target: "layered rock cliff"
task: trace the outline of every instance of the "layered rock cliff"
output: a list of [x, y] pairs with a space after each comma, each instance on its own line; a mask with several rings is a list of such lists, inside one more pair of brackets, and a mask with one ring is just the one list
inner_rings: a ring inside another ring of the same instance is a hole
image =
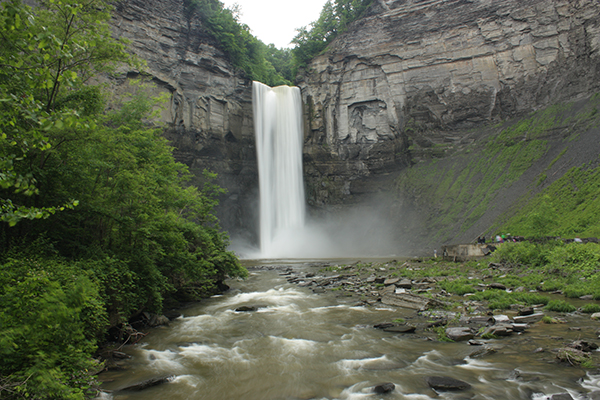
[[194, 183], [199, 185], [203, 184], [202, 171], [208, 169], [218, 174], [217, 183], [229, 191], [221, 199], [219, 214], [222, 225], [231, 231], [237, 228], [248, 230], [254, 215], [253, 205], [256, 201], [257, 172], [252, 121], [251, 81], [237, 71], [212, 36], [208, 33], [186, 0], [156, 0], [148, 1], [134, 0], [116, 3], [116, 12], [112, 23], [114, 35], [130, 40], [130, 50], [145, 62], [144, 73], [140, 76], [139, 72], [126, 70], [115, 80], [114, 91], [121, 92], [133, 90], [129, 84], [131, 79], [145, 78], [152, 81], [154, 87], [148, 91], [148, 95], [167, 94], [169, 100], [161, 115], [161, 122], [165, 124], [165, 134], [175, 148], [175, 155], [178, 160], [188, 165], [197, 178]]
[[[364, 16], [354, 23], [303, 71], [296, 82], [302, 91], [305, 109], [305, 131], [304, 164], [308, 201], [315, 209], [342, 210], [380, 194], [377, 207], [384, 209], [382, 218], [394, 221], [396, 228], [410, 230], [418, 224], [418, 215], [405, 211], [411, 204], [400, 202], [386, 194], [394, 187], [398, 174], [416, 163], [435, 157], [443, 157], [481, 137], [476, 128], [524, 114], [558, 102], [588, 97], [600, 89], [600, 2], [585, 0], [376, 0]], [[130, 39], [132, 51], [147, 62], [145, 71], [156, 85], [150, 94], [167, 93], [170, 101], [161, 118], [166, 125], [166, 135], [175, 147], [177, 158], [188, 165], [198, 178], [195, 183], [201, 184], [201, 172], [205, 167], [219, 174], [219, 184], [229, 190], [222, 199], [219, 214], [223, 226], [232, 232], [243, 231], [253, 234], [257, 195], [257, 172], [252, 123], [251, 82], [234, 68], [184, 0], [134, 0], [118, 3], [113, 25], [115, 34]], [[125, 71], [116, 81], [115, 91], [130, 91], [126, 82], [140, 73], [136, 71]]]
[[465, 130], [494, 121], [518, 116], [553, 103], [589, 96], [600, 89], [600, 2], [579, 0], [380, 0], [375, 2], [366, 15], [355, 23], [329, 46], [326, 52], [313, 60], [299, 80], [307, 110], [308, 128], [306, 147], [308, 184], [312, 203], [319, 204], [349, 201], [365, 193], [383, 189], [391, 184], [392, 172], [470, 140]]

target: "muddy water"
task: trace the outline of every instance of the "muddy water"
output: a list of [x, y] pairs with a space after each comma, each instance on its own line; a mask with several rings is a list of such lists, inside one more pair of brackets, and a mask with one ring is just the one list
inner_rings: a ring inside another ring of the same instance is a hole
[[[405, 335], [388, 333], [372, 328], [373, 324], [411, 317], [412, 312], [382, 305], [365, 307], [353, 305], [357, 300], [335, 297], [335, 293], [315, 294], [309, 289], [290, 284], [276, 271], [254, 271], [247, 280], [227, 282], [233, 288], [227, 293], [183, 310], [183, 316], [165, 327], [155, 329], [139, 344], [124, 349], [132, 358], [126, 362], [125, 370], [102, 373], [103, 389], [112, 392], [101, 397], [114, 400], [191, 399], [228, 400], [333, 399], [546, 399], [553, 394], [569, 392], [574, 399], [586, 399], [590, 392], [600, 389], [600, 378], [581, 369], [555, 363], [551, 349], [560, 347], [571, 338], [597, 341], [589, 319], [582, 321], [581, 330], [571, 331], [564, 325], [534, 325], [522, 336], [486, 341], [498, 351], [481, 358], [469, 357], [478, 347], [462, 343], [445, 343], [432, 340], [433, 334], [420, 331]], [[468, 391], [437, 393], [427, 386], [424, 378], [435, 375], [452, 377], [469, 383], [473, 387]], [[173, 381], [138, 392], [119, 390], [147, 379], [173, 374]], [[373, 385], [389, 381], [396, 385], [393, 393], [378, 396], [370, 391]], [[235, 312], [236, 308], [244, 305], [260, 307], [256, 312]], [[535, 353], [540, 346], [547, 351]], [[305, 269], [309, 266], [295, 265]]]

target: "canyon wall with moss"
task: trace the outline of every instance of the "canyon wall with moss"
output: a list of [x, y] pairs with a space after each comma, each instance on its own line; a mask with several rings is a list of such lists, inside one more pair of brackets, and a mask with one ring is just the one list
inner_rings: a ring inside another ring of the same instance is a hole
[[[308, 132], [305, 151], [311, 161], [306, 171], [314, 203], [327, 203], [331, 198], [340, 201], [362, 193], [374, 177], [385, 175], [428, 158], [442, 156], [449, 150], [471, 140], [465, 131], [510, 118], [514, 118], [555, 103], [588, 97], [600, 89], [600, 3], [596, 1], [571, 0], [379, 0], [323, 53], [312, 61], [298, 80], [307, 109]], [[317, 188], [333, 187], [329, 182], [337, 180], [341, 183], [328, 192]]]
[[[372, 207], [384, 209], [384, 217], [395, 224], [398, 235], [415, 236], [417, 242], [432, 232], [423, 226], [433, 214], [446, 212], [447, 204], [437, 207], [431, 198], [411, 189], [419, 179], [409, 173], [442, 159], [460, 169], [451, 160], [477, 144], [487, 143], [502, 132], [504, 121], [528, 118], [530, 113], [558, 103], [583, 101], [600, 90], [600, 2], [585, 0], [376, 0], [363, 16], [338, 37], [298, 75], [296, 83], [302, 90], [305, 116], [304, 162], [307, 200], [314, 213], [345, 210], [373, 199]], [[227, 57], [184, 0], [136, 1], [118, 3], [113, 25], [115, 34], [129, 39], [132, 51], [147, 62], [142, 72], [125, 70], [113, 80], [114, 91], [132, 90], [128, 82], [141, 76], [155, 83], [148, 95], [164, 95], [169, 99], [160, 116], [178, 159], [188, 165], [197, 177], [195, 184], [202, 184], [201, 172], [205, 167], [219, 174], [218, 183], [229, 191], [221, 199], [219, 214], [223, 226], [235, 234], [242, 231], [253, 237], [257, 194], [257, 172], [252, 121], [251, 82], [229, 62]], [[465, 217], [471, 225], [454, 237], [466, 239], [487, 220], [477, 213]], [[453, 240], [452, 234], [443, 234], [439, 241]], [[451, 202], [452, 191], [442, 195]], [[529, 141], [526, 134], [514, 140]]]

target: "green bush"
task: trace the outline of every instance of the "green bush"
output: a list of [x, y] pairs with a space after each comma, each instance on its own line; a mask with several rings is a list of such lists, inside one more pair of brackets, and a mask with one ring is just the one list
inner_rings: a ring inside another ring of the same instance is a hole
[[[82, 399], [90, 394], [86, 392], [94, 382], [86, 371], [95, 365], [91, 357], [96, 348], [96, 341], [107, 326], [106, 312], [96, 286], [85, 274], [78, 272], [74, 265], [54, 258], [47, 259], [39, 257], [34, 259], [10, 259], [2, 264], [0, 271], [0, 375], [17, 385], [25, 398], [45, 398]], [[0, 397], [6, 394], [0, 389]]]
[[445, 280], [438, 282], [438, 286], [443, 289], [447, 292], [461, 296], [470, 293], [474, 293], [475, 291], [470, 281], [468, 280], [461, 279], [459, 280], [452, 280], [454, 281]]
[[529, 267], [533, 267], [545, 265], [547, 262], [547, 251], [545, 247], [528, 241], [523, 242], [509, 243], [499, 246], [496, 251], [491, 255], [492, 262], [516, 266], [521, 265]]
[[545, 308], [549, 311], [553, 311], [567, 313], [573, 312], [577, 310], [577, 308], [563, 300], [553, 300], [549, 302]]
[[585, 313], [591, 313], [589, 314], [600, 312], [600, 306], [599, 304], [591, 303], [586, 303], [581, 309], [582, 312]]

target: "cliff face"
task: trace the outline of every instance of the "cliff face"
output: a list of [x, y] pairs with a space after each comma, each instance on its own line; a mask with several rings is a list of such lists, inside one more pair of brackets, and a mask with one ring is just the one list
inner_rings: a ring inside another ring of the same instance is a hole
[[[376, 0], [366, 14], [333, 42], [325, 53], [315, 58], [299, 78], [305, 109], [305, 130], [304, 165], [308, 202], [317, 208], [334, 205], [342, 211], [375, 195], [393, 190], [397, 175], [416, 163], [435, 157], [444, 157], [478, 139], [477, 127], [525, 114], [553, 103], [587, 97], [600, 90], [600, 2], [587, 0]], [[219, 216], [224, 227], [234, 233], [240, 231], [253, 232], [258, 186], [251, 103], [251, 82], [236, 72], [184, 0], [135, 0], [118, 3], [113, 25], [115, 34], [130, 39], [132, 51], [146, 61], [149, 77], [156, 85], [149, 94], [167, 93], [170, 101], [160, 117], [167, 127], [166, 135], [176, 149], [176, 157], [188, 165], [197, 176], [196, 184], [201, 184], [201, 172], [205, 167], [219, 174], [218, 183], [229, 191], [221, 200]], [[396, 229], [410, 231], [419, 224], [416, 214], [405, 212], [409, 204], [384, 194], [377, 199], [383, 219], [395, 221]], [[128, 80], [139, 75], [134, 71], [125, 71], [115, 82], [114, 91], [129, 91]]]
[[579, 0], [377, 0], [364, 18], [356, 22], [330, 45], [326, 52], [313, 60], [299, 81], [307, 108], [308, 133], [305, 151], [308, 155], [307, 172], [309, 191], [315, 204], [349, 200], [365, 192], [382, 189], [389, 185], [390, 172], [470, 140], [465, 130], [493, 121], [518, 116], [556, 102], [588, 96], [600, 89], [600, 1]]
[[[253, 213], [251, 206], [256, 197], [257, 172], [252, 123], [252, 101], [251, 82], [236, 72], [213, 38], [207, 34], [198, 17], [182, 0], [154, 0], [148, 1], [134, 0], [117, 3], [112, 25], [116, 36], [128, 38], [133, 53], [146, 62], [145, 71], [151, 75], [147, 77], [154, 83], [154, 88], [147, 90], [149, 95], [167, 94], [168, 103], [161, 114], [161, 121], [166, 127], [166, 136], [175, 148], [175, 155], [178, 160], [188, 165], [197, 178], [195, 184], [202, 185], [202, 170], [208, 169], [218, 174], [218, 183], [229, 191], [222, 199], [219, 214], [222, 225], [230, 230], [247, 227], [251, 222]], [[129, 78], [139, 78], [137, 71], [123, 71], [122, 75], [115, 80], [114, 90], [120, 93], [130, 91]]]

